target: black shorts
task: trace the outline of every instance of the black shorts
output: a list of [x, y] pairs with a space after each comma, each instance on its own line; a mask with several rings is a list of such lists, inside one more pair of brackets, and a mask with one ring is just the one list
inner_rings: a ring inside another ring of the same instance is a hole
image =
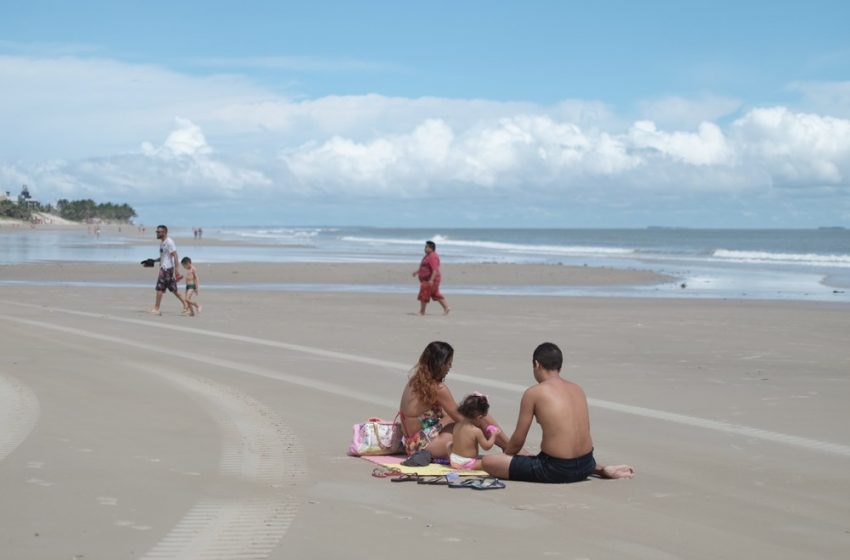
[[513, 457], [509, 466], [509, 480], [548, 483], [570, 483], [584, 480], [593, 473], [596, 467], [592, 449], [587, 455], [573, 459], [562, 459], [549, 456], [542, 452], [535, 456], [522, 456], [518, 455]]
[[158, 277], [155, 290], [163, 293], [167, 290], [176, 293], [178, 289], [177, 282], [175, 278], [173, 269], [162, 269], [161, 267]]

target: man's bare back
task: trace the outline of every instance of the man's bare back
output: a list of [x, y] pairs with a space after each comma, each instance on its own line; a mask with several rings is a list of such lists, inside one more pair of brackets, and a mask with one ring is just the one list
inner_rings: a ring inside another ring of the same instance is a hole
[[533, 404], [533, 414], [542, 431], [541, 451], [553, 457], [568, 459], [580, 457], [590, 452], [593, 448], [590, 432], [587, 402], [584, 391], [576, 384], [559, 377], [552, 377], [528, 389], [527, 393]]

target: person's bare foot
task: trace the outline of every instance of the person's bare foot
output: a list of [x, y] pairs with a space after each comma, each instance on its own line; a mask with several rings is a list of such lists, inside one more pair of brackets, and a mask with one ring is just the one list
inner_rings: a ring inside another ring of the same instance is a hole
[[154, 315], [161, 316], [161, 312], [159, 309], [155, 308], [154, 308], [150, 310], [149, 313]]
[[628, 478], [633, 478], [635, 473], [634, 468], [628, 465], [610, 465], [602, 468], [600, 475], [603, 478], [613, 479]]
[[452, 308], [446, 307], [444, 310], [444, 315], [448, 315], [450, 313], [451, 309]]

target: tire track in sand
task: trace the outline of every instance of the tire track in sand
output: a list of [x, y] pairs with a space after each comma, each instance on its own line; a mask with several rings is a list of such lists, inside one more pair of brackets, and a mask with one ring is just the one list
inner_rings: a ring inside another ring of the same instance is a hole
[[139, 371], [158, 375], [199, 401], [219, 426], [224, 441], [219, 469], [221, 475], [232, 480], [253, 483], [259, 486], [257, 496], [238, 496], [202, 500], [193, 506], [170, 532], [141, 558], [145, 560], [190, 559], [230, 560], [234, 558], [266, 559], [285, 535], [299, 508], [299, 502], [287, 493], [288, 487], [303, 479], [306, 473], [303, 451], [295, 435], [272, 410], [253, 398], [230, 387], [204, 378], [191, 376], [164, 369], [135, 365]]
[[0, 373], [0, 462], [26, 439], [35, 425], [40, 414], [40, 407], [38, 399], [31, 389], [11, 375]]

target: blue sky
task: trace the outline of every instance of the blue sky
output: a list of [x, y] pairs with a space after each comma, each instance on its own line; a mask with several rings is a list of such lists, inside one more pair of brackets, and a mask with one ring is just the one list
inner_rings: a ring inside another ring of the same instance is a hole
[[24, 182], [41, 201], [80, 198], [131, 203], [145, 222], [303, 225], [601, 227], [661, 225], [716, 227], [807, 227], [850, 224], [850, 39], [850, 9], [845, 2], [525, 2], [431, 2], [408, 6], [398, 2], [239, 2], [33, 2], [5, 6], [0, 26], [0, 185], [14, 195]]

